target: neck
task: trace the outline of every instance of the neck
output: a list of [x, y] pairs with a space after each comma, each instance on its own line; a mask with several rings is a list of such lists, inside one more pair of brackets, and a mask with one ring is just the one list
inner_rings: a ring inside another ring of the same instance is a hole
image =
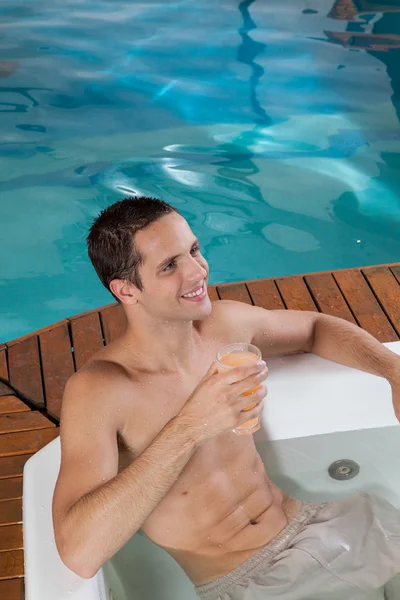
[[145, 314], [131, 316], [127, 314], [128, 326], [125, 335], [125, 343], [134, 348], [135, 355], [140, 356], [140, 363], [142, 367], [150, 370], [178, 373], [188, 372], [191, 364], [194, 352], [199, 343], [199, 333], [193, 321], [157, 321]]

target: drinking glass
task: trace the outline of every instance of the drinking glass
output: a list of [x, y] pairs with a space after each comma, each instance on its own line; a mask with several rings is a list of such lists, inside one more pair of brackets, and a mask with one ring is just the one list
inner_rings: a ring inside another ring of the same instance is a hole
[[[262, 359], [261, 350], [252, 344], [244, 343], [233, 343], [225, 346], [218, 351], [217, 356], [218, 369], [220, 373], [224, 369], [245, 365], [249, 365]], [[233, 430], [236, 434], [242, 435], [245, 434], [252, 434], [260, 428], [260, 415], [244, 423]], [[250, 395], [262, 387], [262, 384], [245, 391], [242, 396]], [[255, 403], [245, 408], [244, 411], [250, 410], [255, 407]]]

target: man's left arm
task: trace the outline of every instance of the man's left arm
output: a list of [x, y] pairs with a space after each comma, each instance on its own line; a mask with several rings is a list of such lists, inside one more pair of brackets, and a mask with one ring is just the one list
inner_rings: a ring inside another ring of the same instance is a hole
[[311, 352], [328, 360], [386, 378], [392, 387], [393, 403], [396, 416], [400, 420], [400, 356], [392, 352], [363, 329], [344, 320], [318, 313], [298, 311], [268, 311], [253, 307], [253, 313], [251, 321], [254, 328], [253, 343], [261, 349], [264, 356], [300, 352]]

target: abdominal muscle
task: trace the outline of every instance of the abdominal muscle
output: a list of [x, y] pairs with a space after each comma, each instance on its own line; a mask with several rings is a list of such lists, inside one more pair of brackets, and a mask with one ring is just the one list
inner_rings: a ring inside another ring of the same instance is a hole
[[199, 450], [190, 461], [175, 484], [143, 525], [143, 530], [150, 539], [169, 552], [181, 566], [196, 585], [206, 583], [226, 574], [250, 557], [274, 538], [287, 524], [293, 513], [297, 511], [296, 501], [285, 498], [283, 494], [269, 479], [251, 438], [242, 436], [232, 439], [235, 434], [228, 434], [230, 438], [215, 440]]

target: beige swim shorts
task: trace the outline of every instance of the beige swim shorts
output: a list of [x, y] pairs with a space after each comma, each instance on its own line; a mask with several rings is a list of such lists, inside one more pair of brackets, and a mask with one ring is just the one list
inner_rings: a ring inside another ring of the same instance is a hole
[[392, 581], [400, 572], [400, 511], [384, 500], [365, 493], [360, 493], [347, 498], [319, 505], [303, 504], [296, 516], [279, 535], [260, 551], [228, 574], [214, 581], [196, 588], [197, 595], [204, 600], [400, 600], [400, 581]]

